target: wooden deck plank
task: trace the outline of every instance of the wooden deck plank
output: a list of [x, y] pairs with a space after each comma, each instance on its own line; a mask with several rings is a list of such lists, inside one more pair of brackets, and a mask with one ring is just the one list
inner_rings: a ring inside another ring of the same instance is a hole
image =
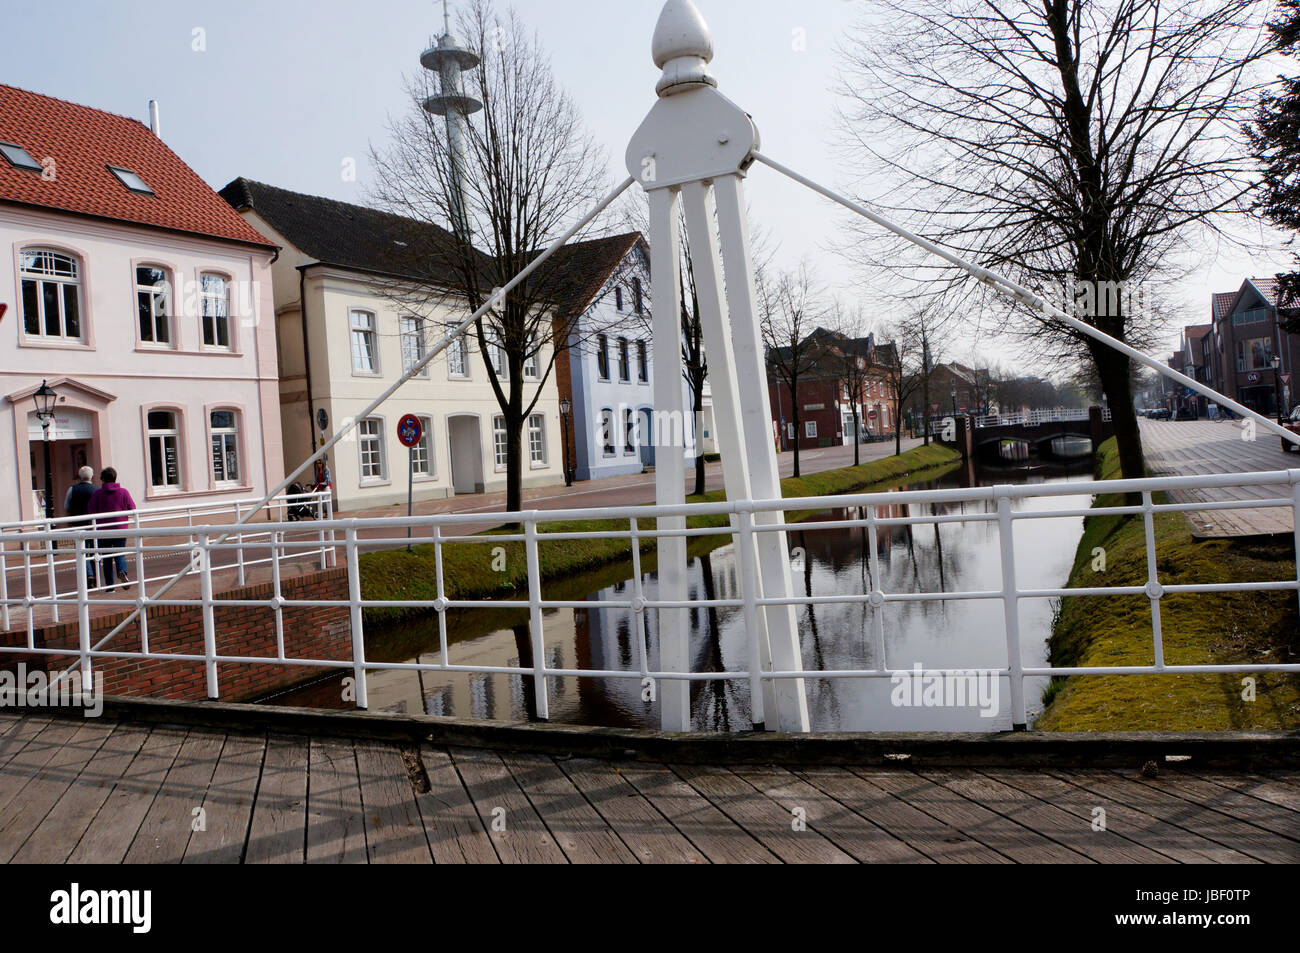
[[1212, 783], [1194, 775], [1174, 769], [1163, 772], [1158, 778], [1145, 783], [1220, 812], [1273, 833], [1292, 842], [1295, 846], [1295, 858], [1300, 861], [1300, 818], [1294, 810], [1263, 801], [1243, 792]]
[[145, 727], [118, 724], [109, 734], [97, 752], [12, 858], [11, 863], [53, 864], [65, 862], [149, 736], [149, 730]]
[[68, 859], [68, 863], [99, 863], [120, 864], [128, 851], [142, 822], [160, 789], [188, 733], [181, 729], [155, 727], [96, 814]]
[[304, 737], [271, 735], [267, 738], [265, 755], [249, 828], [245, 857], [246, 863], [303, 863], [305, 859], [305, 835], [308, 782], [308, 739]]
[[949, 824], [930, 815], [843, 768], [814, 766], [798, 768], [795, 773], [816, 788], [858, 814], [887, 829], [932, 860], [944, 863], [986, 863], [1009, 864], [1010, 860]]
[[230, 735], [225, 739], [214, 774], [202, 804], [205, 814], [206, 830], [192, 832], [182, 863], [238, 863], [242, 861], [251, 821], [266, 748], [266, 738], [261, 736]]
[[809, 828], [815, 830], [859, 862], [868, 863], [931, 863], [930, 859], [866, 818], [854, 812], [835, 799], [825, 794], [808, 782], [778, 766], [732, 766], [732, 772], [793, 814], [794, 809], [802, 809]]
[[208, 791], [225, 739], [221, 733], [191, 731], [184, 741], [124, 858], [124, 863], [181, 863], [191, 836], [195, 808], [201, 808]]
[[793, 813], [726, 768], [694, 765], [672, 765], [674, 772], [729, 817], [759, 840], [785, 863], [855, 863], [854, 858], [811, 827], [796, 830]]
[[496, 851], [503, 863], [565, 863], [567, 858], [501, 759], [495, 752], [452, 747], [449, 752]]
[[1022, 863], [1091, 863], [1088, 858], [975, 803], [947, 788], [909, 771], [855, 768], [854, 772], [869, 782], [950, 825], [1013, 860]]
[[306, 849], [306, 863], [365, 863], [367, 859], [365, 828], [359, 777], [353, 743], [349, 740], [321, 739], [313, 738], [310, 743]]
[[502, 753], [502, 761], [525, 793], [557, 844], [571, 863], [638, 863], [637, 858], [549, 756], [533, 754]]
[[[1070, 783], [1064, 776], [1053, 776], [1040, 771], [1016, 770], [1014, 785], [1079, 816], [1091, 819], [1093, 810], [1098, 807], [1105, 809], [1106, 833], [1124, 838], [1165, 856], [1178, 863], [1258, 863], [1253, 859], [1167, 823], [1159, 818]], [[998, 769], [997, 778], [1009, 773], [1012, 769]]]
[[23, 714], [12, 719], [9, 730], [0, 738], [0, 772], [5, 769], [15, 754], [23, 749], [30, 740], [40, 734], [53, 720], [50, 716], [43, 714]]
[[8, 810], [11, 802], [28, 782], [59, 752], [64, 749], [83, 726], [74, 721], [50, 720], [42, 724], [34, 722], [22, 734], [22, 744], [13, 752], [12, 756], [0, 771], [0, 814]]
[[53, 755], [21, 789], [13, 799], [6, 810], [0, 811], [0, 863], [8, 863], [73, 784], [82, 771], [95, 756], [109, 736], [100, 726], [87, 722], [79, 726], [67, 745], [55, 751]]
[[619, 769], [611, 763], [592, 759], [568, 759], [556, 762], [574, 785], [641, 862], [658, 864], [673, 863], [696, 864], [707, 863], [707, 859], [624, 777]]
[[945, 786], [1016, 823], [1099, 863], [1126, 863], [1157, 864], [1172, 863], [1171, 858], [1120, 837], [1107, 829], [1093, 830], [1094, 818], [1091, 811], [1074, 812], [1040, 799], [1014, 771], [954, 769], [950, 770], [921, 770], [919, 774]]
[[779, 862], [779, 858], [747, 831], [735, 823], [710, 801], [665, 766], [639, 762], [620, 766], [620, 772], [673, 827], [713, 863], [769, 864]]
[[1072, 770], [1069, 775], [1071, 782], [1152, 814], [1171, 824], [1259, 860], [1278, 863], [1296, 863], [1300, 856], [1297, 845], [1252, 825], [1179, 797], [1157, 787], [1103, 770]]
[[421, 756], [430, 784], [430, 790], [416, 795], [425, 832], [435, 863], [453, 863], [492, 864], [499, 863], [500, 859], [451, 757], [445, 750], [422, 746]]
[[399, 749], [395, 746], [359, 741], [354, 744], [362, 800], [367, 856], [370, 863], [432, 864], [433, 860], [413, 788]]

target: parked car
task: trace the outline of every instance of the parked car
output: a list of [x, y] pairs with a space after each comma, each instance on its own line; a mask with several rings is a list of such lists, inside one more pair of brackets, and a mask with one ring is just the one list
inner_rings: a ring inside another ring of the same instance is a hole
[[1151, 411], [1149, 415], [1150, 419], [1159, 420], [1167, 420], [1171, 419], [1171, 411], [1167, 408], [1156, 408]]
[[[1280, 418], [1279, 423], [1288, 431], [1295, 434], [1300, 435], [1300, 405], [1296, 405], [1289, 418]], [[1292, 443], [1285, 438], [1279, 438], [1283, 451], [1289, 453], [1296, 449], [1296, 445]]]

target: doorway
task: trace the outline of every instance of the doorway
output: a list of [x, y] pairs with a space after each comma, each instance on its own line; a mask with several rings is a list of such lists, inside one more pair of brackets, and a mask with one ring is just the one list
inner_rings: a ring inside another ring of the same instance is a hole
[[452, 486], [453, 492], [457, 494], [476, 494], [484, 492], [483, 459], [479, 420], [476, 415], [462, 414], [448, 416], [448, 440]]

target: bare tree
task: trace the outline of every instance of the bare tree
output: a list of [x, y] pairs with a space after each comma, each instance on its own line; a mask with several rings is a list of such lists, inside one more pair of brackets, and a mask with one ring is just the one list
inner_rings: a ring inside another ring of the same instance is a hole
[[805, 260], [794, 272], [784, 271], [770, 277], [766, 269], [756, 269], [761, 330], [767, 357], [768, 370], [777, 384], [786, 386], [791, 398], [791, 422], [794, 434], [793, 449], [793, 475], [799, 477], [800, 413], [798, 391], [800, 381], [806, 378], [816, 365], [821, 353], [817, 340], [810, 335], [825, 314], [816, 280]]
[[[881, 331], [889, 340], [885, 348], [892, 351], [892, 359], [881, 363], [892, 395], [892, 414], [895, 424], [895, 455], [900, 454], [904, 408], [926, 379], [925, 349], [922, 327], [918, 322], [904, 319], [889, 326]], [[928, 426], [925, 437], [928, 443]]]
[[[866, 19], [845, 45], [844, 124], [850, 153], [872, 170], [877, 199], [928, 237], [1034, 288], [1106, 334], [1140, 348], [1156, 343], [1162, 320], [1156, 290], [1182, 275], [1171, 263], [1204, 228], [1224, 228], [1227, 213], [1247, 211], [1253, 171], [1241, 124], [1258, 95], [1254, 66], [1270, 45], [1258, 24], [1266, 6], [1253, 0], [960, 0], [875, 0], [876, 15]], [[1126, 356], [1046, 315], [1027, 322], [1028, 310], [1001, 309], [1002, 322], [1024, 334], [1040, 358], [1090, 359], [1109, 399], [1125, 477], [1145, 472]], [[944, 265], [937, 275], [946, 294], [972, 297], [985, 289]], [[875, 260], [903, 262], [901, 254], [872, 249]], [[907, 269], [912, 278], [937, 277], [934, 271]]]
[[[458, 17], [458, 30], [482, 58], [478, 66], [462, 75], [466, 93], [482, 102], [482, 114], [471, 117], [464, 147], [465, 229], [457, 228], [461, 211], [454, 171], [455, 157], [443, 120], [423, 110], [424, 99], [438, 92], [428, 72], [407, 81], [412, 105], [410, 113], [390, 123], [390, 145], [371, 154], [377, 172], [372, 197], [376, 203], [409, 219], [449, 229], [452, 241], [425, 241], [405, 252], [426, 256], [428, 281], [401, 290], [404, 297], [451, 308], [448, 326], [459, 322], [462, 308], [477, 309], [598, 200], [604, 188], [605, 157], [584, 128], [574, 102], [557, 83], [544, 52], [513, 11], [498, 16], [488, 0], [472, 0]], [[564, 255], [556, 255], [514, 288], [474, 326], [474, 336], [504, 421], [506, 444], [507, 510], [521, 509], [524, 465], [522, 434], [556, 362], [578, 330], [579, 315], [566, 310], [572, 285]]]

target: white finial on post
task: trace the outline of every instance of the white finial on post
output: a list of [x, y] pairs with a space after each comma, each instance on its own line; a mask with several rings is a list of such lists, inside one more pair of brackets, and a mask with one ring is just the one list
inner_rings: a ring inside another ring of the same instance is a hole
[[710, 32], [701, 14], [690, 0], [667, 0], [658, 19], [652, 41], [652, 54], [655, 65], [664, 71], [656, 86], [656, 93], [662, 97], [707, 85], [717, 87], [717, 82], [707, 67], [713, 56], [713, 46]]

